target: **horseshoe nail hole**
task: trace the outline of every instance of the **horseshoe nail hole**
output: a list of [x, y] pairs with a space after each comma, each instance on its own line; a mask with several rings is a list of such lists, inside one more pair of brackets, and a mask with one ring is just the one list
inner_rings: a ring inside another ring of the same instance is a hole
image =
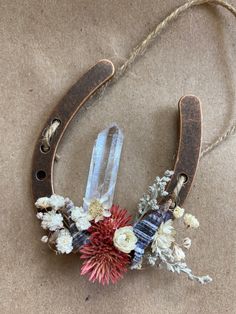
[[182, 183], [186, 184], [188, 181], [188, 177], [185, 173], [181, 173], [179, 176], [179, 178], [182, 177], [184, 178], [184, 182]]
[[176, 201], [172, 203], [170, 207], [171, 211], [172, 210], [177, 206], [177, 202]]
[[50, 147], [47, 147], [43, 145], [40, 146], [40, 151], [45, 154], [49, 152], [50, 151]]
[[36, 177], [39, 181], [43, 181], [46, 177], [46, 172], [43, 170], [39, 170], [38, 172], [37, 170]]
[[52, 120], [52, 124], [56, 122], [60, 123], [59, 124], [58, 127], [61, 123], [61, 120], [57, 118], [56, 118]]

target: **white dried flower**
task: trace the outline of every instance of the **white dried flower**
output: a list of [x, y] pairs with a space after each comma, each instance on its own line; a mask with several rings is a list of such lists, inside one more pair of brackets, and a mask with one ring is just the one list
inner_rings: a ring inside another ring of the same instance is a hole
[[37, 218], [41, 220], [43, 217], [43, 213], [42, 212], [38, 212], [36, 215]]
[[122, 252], [126, 253], [130, 253], [135, 247], [137, 241], [137, 237], [135, 235], [133, 231], [133, 227], [131, 226], [126, 226], [117, 229], [114, 234], [113, 241], [115, 247]]
[[87, 217], [84, 217], [80, 218], [76, 223], [76, 227], [79, 229], [77, 230], [83, 231], [88, 229], [91, 225], [91, 224]]
[[183, 241], [183, 247], [187, 249], [188, 249], [192, 246], [191, 245], [192, 242], [190, 238], [186, 237]]
[[[35, 205], [37, 208], [44, 209], [45, 209], [51, 206], [50, 199], [51, 198], [45, 197], [41, 197], [40, 199], [39, 197], [35, 203]], [[40, 217], [39, 219], [41, 219]]]
[[71, 219], [76, 223], [76, 227], [81, 231], [86, 230], [91, 226], [91, 223], [89, 221], [89, 216], [87, 212], [86, 213], [82, 207], [75, 207], [71, 209]]
[[176, 233], [173, 226], [172, 227], [173, 222], [174, 221], [170, 219], [164, 223], [162, 223], [157, 231], [154, 236], [152, 244], [152, 251], [155, 252], [157, 248], [165, 249], [169, 248], [174, 241], [174, 236]]
[[59, 195], [53, 194], [52, 196], [51, 194], [50, 201], [50, 205], [53, 209], [57, 210], [64, 207], [65, 205], [65, 201], [64, 197], [63, 197]]
[[80, 218], [88, 216], [87, 215], [87, 214], [82, 207], [73, 207], [71, 210], [71, 219], [75, 222], [77, 222]]
[[181, 218], [184, 214], [185, 210], [182, 208], [178, 206], [176, 206], [173, 211], [173, 216], [177, 219]]
[[196, 217], [191, 214], [188, 214], [188, 213], [184, 215], [184, 222], [187, 226], [191, 228], [195, 228], [195, 229], [199, 227], [199, 222]]
[[49, 207], [51, 207], [56, 210], [57, 210], [65, 206], [65, 201], [64, 197], [54, 194], [49, 198], [50, 197], [42, 197], [38, 199], [35, 203], [35, 206], [38, 208], [45, 209]]
[[54, 231], [63, 227], [63, 218], [61, 214], [56, 212], [55, 210], [52, 210], [48, 212], [43, 214], [41, 225], [43, 229], [49, 229], [50, 231]]
[[48, 241], [48, 235], [47, 237], [46, 235], [42, 237], [41, 240], [43, 243], [47, 243]]
[[68, 254], [73, 250], [73, 246], [72, 245], [73, 239], [68, 229], [63, 229], [59, 231], [56, 241], [56, 247], [58, 252], [63, 254], [64, 253]]
[[180, 261], [185, 259], [185, 254], [183, 250], [177, 245], [175, 244], [173, 247], [173, 254], [174, 260], [179, 262]]
[[103, 199], [98, 199], [88, 200], [84, 199], [85, 204], [88, 206], [88, 217], [90, 221], [93, 220], [97, 223], [99, 221], [104, 219], [104, 217], [110, 217], [111, 215], [110, 210], [108, 209], [103, 205], [104, 201]]

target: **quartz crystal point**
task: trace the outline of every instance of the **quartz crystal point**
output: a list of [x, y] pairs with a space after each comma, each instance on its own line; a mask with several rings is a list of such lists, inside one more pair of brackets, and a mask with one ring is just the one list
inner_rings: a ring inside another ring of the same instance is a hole
[[112, 126], [104, 130], [99, 133], [94, 145], [90, 165], [90, 167], [85, 196], [85, 200], [83, 206], [84, 210], [88, 210], [88, 203], [94, 200], [99, 200], [102, 204], [105, 209], [110, 209], [113, 203], [115, 188], [119, 166], [124, 137], [122, 132], [119, 127], [115, 123]]

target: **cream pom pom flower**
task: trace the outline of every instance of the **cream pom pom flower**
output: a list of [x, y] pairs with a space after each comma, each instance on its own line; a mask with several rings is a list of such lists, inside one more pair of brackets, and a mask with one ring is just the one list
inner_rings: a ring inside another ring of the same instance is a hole
[[165, 249], [170, 248], [171, 244], [175, 241], [175, 238], [174, 237], [176, 233], [172, 224], [173, 224], [173, 220], [170, 219], [164, 223], [162, 221], [162, 223], [157, 231], [154, 236], [152, 244], [152, 250], [154, 253], [157, 249], [158, 248]]
[[49, 229], [50, 231], [54, 231], [63, 227], [63, 217], [60, 213], [56, 213], [55, 209], [46, 213], [44, 213], [41, 219], [42, 220], [41, 225], [43, 229]]
[[50, 202], [50, 198], [46, 197], [41, 197], [40, 199], [39, 197], [35, 203], [35, 205], [36, 207], [41, 209], [45, 209], [51, 206]]
[[80, 218], [85, 217], [87, 216], [87, 212], [85, 212], [85, 210], [81, 207], [73, 207], [71, 210], [71, 219], [76, 222], [76, 220], [77, 222]]
[[114, 234], [113, 241], [115, 247], [122, 252], [127, 254], [134, 250], [137, 241], [137, 237], [135, 235], [133, 231], [133, 227], [131, 226], [126, 226], [117, 229]]
[[42, 212], [38, 212], [36, 215], [37, 218], [41, 220], [42, 220], [43, 216], [43, 213]]
[[81, 217], [76, 223], [76, 228], [77, 226], [78, 230], [83, 231], [89, 229], [89, 228], [91, 225], [91, 224], [87, 217]]
[[184, 214], [185, 210], [182, 208], [178, 206], [176, 206], [173, 211], [173, 216], [177, 219], [181, 218]]
[[64, 253], [69, 254], [73, 249], [73, 244], [72, 246], [73, 239], [68, 229], [63, 229], [59, 231], [56, 241], [56, 247], [58, 252], [63, 254]]
[[188, 213], [184, 215], [184, 221], [185, 225], [186, 225], [191, 228], [195, 228], [195, 229], [199, 227], [199, 222], [196, 217], [191, 214], [188, 214]]
[[65, 201], [64, 197], [54, 194], [49, 198], [50, 197], [42, 197], [36, 200], [35, 205], [38, 208], [45, 209], [49, 207], [51, 207], [56, 210], [57, 210], [65, 206]]
[[53, 209], [57, 210], [64, 207], [65, 205], [65, 201], [64, 197], [63, 197], [59, 195], [53, 194], [50, 198], [50, 205]]
[[88, 213], [84, 211], [85, 210], [81, 207], [73, 207], [71, 211], [71, 219], [76, 223], [76, 227], [81, 231], [86, 230], [91, 226], [91, 222], [90, 224]]

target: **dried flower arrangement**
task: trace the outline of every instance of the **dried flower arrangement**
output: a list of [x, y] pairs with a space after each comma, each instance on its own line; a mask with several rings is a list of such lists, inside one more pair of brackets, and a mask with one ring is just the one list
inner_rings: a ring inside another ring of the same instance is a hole
[[117, 282], [128, 269], [142, 269], [143, 265], [164, 266], [170, 271], [178, 274], [185, 273], [191, 279], [203, 284], [213, 281], [209, 276], [195, 276], [185, 262], [186, 252], [191, 246], [191, 239], [187, 237], [182, 240], [181, 244], [176, 243], [176, 232], [174, 226], [174, 220], [183, 218], [183, 225], [189, 228], [196, 229], [200, 226], [197, 218], [187, 212], [182, 208], [178, 206], [172, 209], [169, 202], [162, 202], [167, 195], [166, 186], [174, 172], [167, 170], [162, 178], [157, 177], [153, 185], [149, 187], [148, 193], [141, 198], [138, 207], [139, 216], [132, 227], [131, 219], [126, 210], [114, 205], [108, 208], [106, 197], [102, 198], [85, 199], [83, 207], [76, 207], [70, 199], [55, 194], [50, 197], [43, 197], [38, 199], [35, 204], [38, 209], [37, 218], [41, 220], [42, 229], [48, 230], [48, 235], [42, 236], [42, 241], [48, 244], [57, 254], [67, 254], [80, 252], [83, 263], [81, 271], [82, 275], [88, 274], [90, 281], [105, 284]]

